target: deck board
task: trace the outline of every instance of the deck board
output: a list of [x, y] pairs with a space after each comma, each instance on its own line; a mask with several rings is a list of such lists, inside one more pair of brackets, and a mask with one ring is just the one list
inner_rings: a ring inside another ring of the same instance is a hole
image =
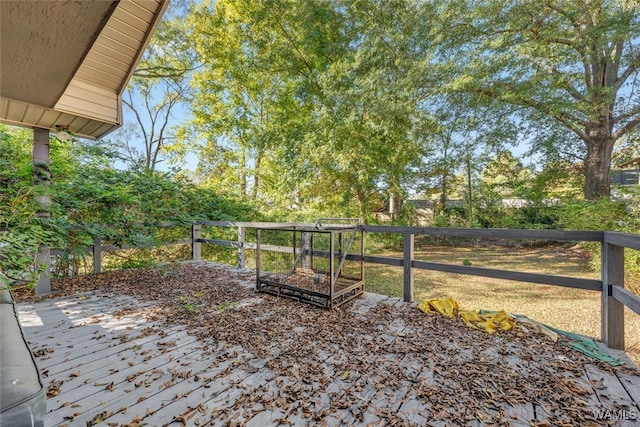
[[[145, 361], [146, 356], [136, 355], [119, 354], [109, 358], [99, 359], [94, 359], [91, 363], [75, 365], [77, 369], [65, 382], [65, 387], [72, 389], [57, 398], [51, 399], [52, 403], [58, 403], [63, 404], [62, 399], [73, 404], [86, 400], [106, 386], [99, 386], [99, 384], [112, 384], [116, 387], [123, 387], [125, 392], [138, 386], [151, 387], [151, 382], [148, 377], [155, 370], [165, 370], [176, 365], [171, 363], [174, 360], [183, 360], [198, 350], [198, 344], [193, 344], [172, 348], [170, 353], [165, 354], [151, 353], [152, 358]], [[90, 407], [91, 403], [82, 406]]]
[[[156, 425], [216, 426], [234, 424], [252, 426], [269, 426], [287, 422], [292, 425], [381, 425], [398, 423], [402, 425], [449, 425], [446, 421], [432, 417], [434, 392], [469, 395], [470, 390], [450, 388], [443, 378], [455, 378], [456, 371], [448, 372], [446, 366], [431, 362], [403, 339], [420, 333], [411, 322], [394, 313], [408, 307], [398, 299], [367, 293], [349, 307], [355, 318], [366, 319], [376, 310], [383, 310], [390, 321], [378, 325], [376, 334], [361, 332], [357, 325], [341, 333], [352, 346], [348, 353], [335, 342], [321, 342], [314, 356], [318, 371], [306, 378], [296, 366], [306, 362], [289, 356], [305, 352], [298, 342], [313, 329], [310, 325], [294, 325], [288, 337], [265, 354], [257, 355], [242, 346], [209, 338], [206, 342], [197, 337], [199, 330], [149, 319], [145, 312], [154, 306], [130, 296], [99, 292], [88, 292], [75, 296], [17, 305], [25, 335], [35, 353], [44, 384], [51, 387], [46, 426], [102, 425], [119, 426], [134, 422]], [[632, 370], [603, 370], [595, 363], [587, 366], [585, 372], [566, 373], [566, 377], [587, 393], [580, 397], [591, 405], [605, 408], [626, 408], [628, 415], [639, 409], [640, 377]], [[523, 426], [553, 418], [542, 403], [515, 399], [481, 407], [484, 418], [467, 420], [467, 425], [482, 425], [502, 416], [510, 425]], [[468, 344], [464, 347], [444, 346], [461, 366], [477, 357], [499, 360], [502, 356], [494, 348], [477, 352]], [[368, 368], [372, 365], [400, 368], [402, 374], [389, 383], [369, 375]], [[536, 368], [512, 353], [502, 359], [509, 370]], [[639, 420], [623, 420], [618, 425], [639, 425]], [[437, 351], [428, 344], [422, 352]], [[261, 298], [245, 303], [261, 305]], [[286, 366], [282, 373], [273, 366]], [[449, 401], [452, 395], [436, 397]]]
[[588, 365], [586, 370], [590, 383], [595, 383], [599, 385], [593, 387], [595, 393], [600, 401], [605, 404], [611, 404], [616, 407], [619, 405], [630, 409], [634, 406], [634, 402], [624, 386], [616, 375], [610, 373], [599, 369], [594, 365]]

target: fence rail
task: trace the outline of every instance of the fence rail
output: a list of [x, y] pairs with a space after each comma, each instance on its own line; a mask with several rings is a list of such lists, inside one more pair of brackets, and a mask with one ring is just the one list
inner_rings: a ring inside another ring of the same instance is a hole
[[[365, 263], [403, 267], [403, 299], [407, 302], [414, 301], [414, 269], [437, 271], [503, 279], [540, 284], [584, 289], [601, 293], [601, 338], [610, 348], [624, 349], [624, 306], [640, 316], [640, 297], [624, 289], [624, 248], [640, 250], [640, 235], [601, 231], [520, 230], [510, 229], [474, 229], [384, 226], [376, 225], [359, 225], [359, 229], [367, 233], [399, 234], [403, 236], [403, 258], [364, 255]], [[426, 236], [521, 240], [601, 242], [601, 280], [469, 266], [422, 261], [414, 258], [415, 236]], [[246, 249], [256, 249], [256, 243], [246, 241], [246, 229], [301, 226], [306, 227], [315, 225], [307, 223], [235, 222], [223, 221], [207, 221], [192, 224], [191, 238], [172, 242], [166, 242], [161, 245], [191, 244], [191, 259], [200, 260], [202, 256], [202, 245], [214, 245], [237, 249], [238, 266], [244, 268], [246, 264]], [[101, 239], [96, 237], [93, 246], [73, 249], [77, 251], [93, 254], [93, 273], [101, 272], [101, 256], [103, 252], [134, 248], [135, 246], [102, 245]], [[202, 227], [237, 228], [237, 240], [202, 238]], [[160, 227], [170, 227], [183, 224], [162, 223]], [[51, 250], [52, 255], [61, 254], [65, 251]], [[270, 250], [279, 251], [283, 249], [274, 245]], [[348, 258], [357, 260], [358, 255], [349, 255]]]

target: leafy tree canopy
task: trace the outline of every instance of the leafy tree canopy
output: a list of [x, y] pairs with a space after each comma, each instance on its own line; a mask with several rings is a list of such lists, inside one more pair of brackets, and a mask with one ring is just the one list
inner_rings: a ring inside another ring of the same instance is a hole
[[640, 52], [637, 45], [640, 35], [640, 12], [636, 1], [622, 0], [573, 1], [537, 0], [499, 2], [491, 0], [473, 2], [461, 1], [442, 2], [438, 15], [443, 26], [438, 33], [439, 65], [452, 77], [447, 84], [447, 90], [468, 92], [520, 106], [549, 118], [578, 137], [584, 145], [585, 198], [590, 199], [610, 195], [609, 174], [614, 143], [640, 125], [640, 94], [635, 88], [640, 66]]

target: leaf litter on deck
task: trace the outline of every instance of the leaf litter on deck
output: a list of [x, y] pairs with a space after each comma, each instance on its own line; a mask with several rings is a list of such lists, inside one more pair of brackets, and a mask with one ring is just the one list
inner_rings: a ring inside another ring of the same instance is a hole
[[[244, 374], [230, 380], [237, 392], [220, 395], [226, 400], [188, 407], [168, 422], [184, 423], [196, 416], [200, 423], [213, 420], [238, 425], [260, 421], [262, 413], [283, 424], [310, 423], [381, 425], [426, 425], [444, 420], [454, 424], [508, 424], [517, 419], [527, 425], [532, 422], [542, 425], [606, 425], [609, 421], [595, 420], [595, 409], [615, 409], [596, 402], [594, 390], [598, 385], [587, 380], [584, 366], [595, 363], [579, 353], [520, 328], [490, 334], [468, 328], [457, 319], [426, 315], [410, 304], [389, 304], [383, 301], [369, 308], [353, 310], [348, 306], [332, 311], [254, 292], [254, 272], [203, 262], [174, 264], [169, 271], [149, 268], [126, 270], [53, 281], [51, 298], [94, 290], [133, 296], [145, 303], [139, 308], [147, 318], [167, 328], [185, 324], [211, 354], [228, 349], [228, 364], [221, 366], [216, 375], [207, 377], [204, 369], [175, 369], [168, 373], [167, 388], [173, 380], [189, 377], [210, 386], [225, 375], [238, 371]], [[59, 392], [60, 384], [51, 383], [49, 394]], [[613, 372], [614, 368], [598, 363], [600, 370]], [[35, 301], [44, 297], [17, 296]], [[139, 378], [128, 377], [126, 382], [134, 384]], [[134, 308], [111, 314], [124, 315]], [[172, 343], [161, 343], [168, 350]], [[626, 368], [635, 376], [639, 372]]]

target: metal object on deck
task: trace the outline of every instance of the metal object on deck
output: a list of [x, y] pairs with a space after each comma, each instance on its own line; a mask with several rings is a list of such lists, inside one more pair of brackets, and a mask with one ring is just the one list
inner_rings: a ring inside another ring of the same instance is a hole
[[278, 228], [257, 228], [256, 272], [258, 291], [289, 298], [330, 309], [337, 307], [364, 294], [364, 235], [359, 226], [361, 220], [351, 218], [329, 219], [319, 219], [314, 226], [290, 226]]

